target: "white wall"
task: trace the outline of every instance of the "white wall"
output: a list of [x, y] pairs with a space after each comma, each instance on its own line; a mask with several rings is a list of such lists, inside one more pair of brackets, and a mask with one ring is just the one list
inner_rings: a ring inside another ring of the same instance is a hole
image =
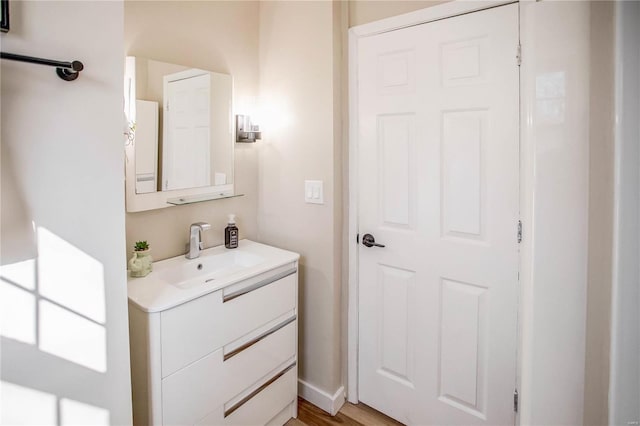
[[1, 232], [2, 267], [0, 289], [2, 347], [0, 421], [5, 424], [60, 424], [64, 423], [125, 425], [131, 422], [130, 386], [124, 239], [123, 148], [122, 78], [123, 72], [123, 6], [121, 2], [10, 2], [12, 31], [1, 36], [3, 51], [63, 60], [81, 59], [86, 69], [75, 82], [65, 82], [57, 77], [53, 68], [1, 60], [2, 119], [1, 140], [2, 179]]
[[640, 302], [640, 104], [640, 2], [617, 2], [615, 11], [616, 27], [616, 129], [615, 152], [616, 165], [615, 186], [614, 261], [612, 305], [611, 361], [609, 425], [628, 425], [640, 421], [640, 312], [638, 308]]
[[[341, 207], [341, 170], [340, 111], [340, 92], [339, 43], [334, 43], [340, 32], [334, 33], [334, 23], [339, 20], [336, 14], [340, 2], [260, 2], [260, 98], [264, 114], [263, 139], [260, 149], [259, 191], [260, 195], [258, 213], [259, 241], [292, 250], [301, 254], [300, 269], [300, 379], [328, 398], [337, 394], [341, 386], [340, 338], [341, 290], [340, 283]], [[324, 181], [324, 205], [305, 204], [304, 199], [304, 179]]]
[[521, 167], [523, 234], [521, 276], [521, 309], [522, 339], [520, 352], [521, 372], [520, 394], [521, 404], [520, 420], [522, 425], [577, 425], [583, 423], [586, 324], [589, 169], [589, 126], [590, 2], [527, 2], [521, 3], [521, 35], [523, 60], [521, 70], [522, 123], [521, 146], [524, 160]]

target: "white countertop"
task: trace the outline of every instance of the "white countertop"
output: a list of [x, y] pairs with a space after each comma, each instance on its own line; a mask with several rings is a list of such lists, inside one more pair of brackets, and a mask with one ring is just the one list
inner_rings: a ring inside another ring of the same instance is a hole
[[[298, 260], [299, 254], [248, 240], [240, 240], [238, 249], [227, 249], [223, 246], [213, 247], [202, 251], [200, 257], [193, 259], [187, 259], [183, 255], [153, 263], [153, 271], [144, 278], [128, 278], [128, 297], [130, 302], [140, 309], [146, 312], [160, 312], [241, 281]], [[235, 265], [208, 273], [194, 273], [198, 265], [203, 264], [205, 269], [210, 261], [224, 258], [234, 258], [238, 263], [245, 263], [249, 266]], [[181, 269], [193, 277], [177, 280], [169, 277], [173, 276], [179, 276]]]

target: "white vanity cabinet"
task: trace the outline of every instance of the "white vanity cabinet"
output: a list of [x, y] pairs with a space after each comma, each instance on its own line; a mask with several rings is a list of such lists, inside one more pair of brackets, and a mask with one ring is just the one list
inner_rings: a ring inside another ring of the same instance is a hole
[[[297, 417], [297, 309], [298, 255], [293, 253], [249, 241], [242, 240], [236, 256], [244, 256], [243, 250], [259, 257], [252, 266], [209, 272], [191, 277], [189, 282], [167, 283], [163, 278], [163, 266], [160, 261], [148, 277], [129, 280], [129, 312], [134, 425], [282, 425], [292, 417]], [[205, 250], [199, 259], [173, 260], [171, 267], [205, 269], [216, 254]], [[231, 252], [213, 248], [223, 254]]]

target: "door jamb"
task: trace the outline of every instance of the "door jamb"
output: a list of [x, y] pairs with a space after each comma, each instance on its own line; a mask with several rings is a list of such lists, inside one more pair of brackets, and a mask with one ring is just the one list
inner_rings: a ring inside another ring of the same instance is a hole
[[475, 1], [455, 0], [450, 2], [409, 13], [361, 25], [349, 29], [348, 86], [349, 103], [348, 108], [349, 115], [348, 178], [349, 199], [348, 228], [348, 276], [347, 349], [347, 400], [352, 403], [359, 403], [358, 378], [358, 245], [355, 238], [358, 233], [358, 105], [357, 75], [358, 39], [365, 37], [461, 15], [517, 2], [519, 0], [489, 0]]

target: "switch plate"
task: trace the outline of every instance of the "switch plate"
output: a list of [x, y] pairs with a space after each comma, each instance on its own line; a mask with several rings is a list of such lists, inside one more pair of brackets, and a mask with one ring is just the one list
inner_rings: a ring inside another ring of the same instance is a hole
[[323, 193], [323, 181], [315, 180], [305, 180], [305, 202], [315, 204], [324, 204]]

